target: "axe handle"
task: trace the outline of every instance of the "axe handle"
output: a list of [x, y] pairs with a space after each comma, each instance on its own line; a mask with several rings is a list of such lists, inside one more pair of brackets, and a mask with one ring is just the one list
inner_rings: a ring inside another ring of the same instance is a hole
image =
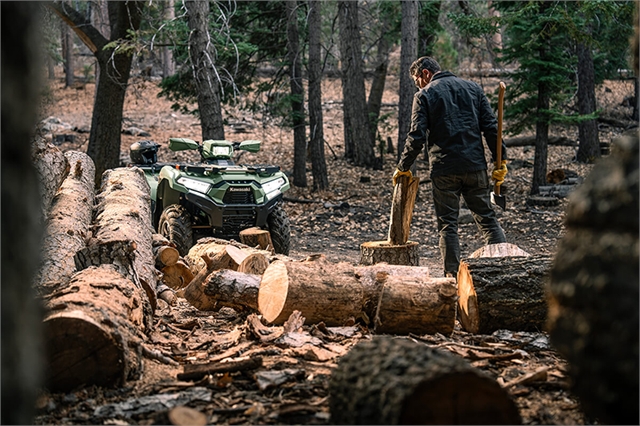
[[[502, 133], [503, 111], [503, 107], [504, 95], [506, 87], [505, 82], [500, 82], [499, 85], [498, 106], [497, 129], [496, 164], [496, 168], [501, 167], [502, 157]], [[496, 195], [500, 195], [500, 186], [495, 184], [494, 188], [494, 192]]]

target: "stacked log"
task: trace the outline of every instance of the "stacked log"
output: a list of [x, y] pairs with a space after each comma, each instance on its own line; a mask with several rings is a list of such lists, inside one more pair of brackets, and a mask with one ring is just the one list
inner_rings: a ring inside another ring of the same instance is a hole
[[42, 204], [42, 215], [44, 222], [47, 219], [54, 197], [71, 169], [67, 156], [55, 146], [45, 141], [44, 138], [36, 137], [32, 143], [31, 152], [32, 161], [38, 174], [39, 185]]
[[[95, 167], [93, 162], [85, 153], [70, 151], [63, 155], [65, 162], [71, 165], [71, 171], [62, 182], [53, 200], [46, 223], [41, 252], [42, 262], [36, 282], [36, 287], [39, 294], [44, 295], [57, 290], [59, 286], [64, 285], [77, 270], [73, 259], [76, 252], [86, 247], [86, 241], [89, 237], [94, 197], [94, 185]], [[43, 155], [44, 159], [53, 155]]]
[[496, 381], [483, 372], [471, 366], [465, 359], [407, 339], [376, 336], [370, 341], [362, 341], [339, 360], [338, 365], [332, 372], [329, 384], [329, 404], [332, 424], [521, 424], [521, 419], [516, 406], [507, 393]]
[[614, 139], [610, 156], [598, 163], [580, 187], [570, 195], [565, 221], [566, 233], [560, 241], [551, 271], [548, 291], [550, 308], [548, 317], [551, 343], [568, 360], [573, 392], [581, 399], [584, 412], [603, 423], [612, 424], [638, 424], [639, 374], [639, 257], [639, 185], [638, 180], [639, 144], [637, 128], [635, 134]]

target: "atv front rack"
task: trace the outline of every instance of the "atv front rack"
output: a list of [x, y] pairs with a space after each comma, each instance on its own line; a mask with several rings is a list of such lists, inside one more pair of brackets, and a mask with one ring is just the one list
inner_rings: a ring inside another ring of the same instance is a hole
[[144, 170], [149, 170], [154, 173], [159, 172], [163, 167], [168, 166], [175, 169], [189, 173], [204, 174], [211, 174], [220, 173], [226, 171], [241, 170], [258, 174], [273, 174], [281, 170], [279, 166], [265, 165], [239, 166], [241, 165], [227, 166], [208, 165], [206, 166], [192, 165], [172, 163], [155, 163], [148, 165], [132, 165], [140, 168]]

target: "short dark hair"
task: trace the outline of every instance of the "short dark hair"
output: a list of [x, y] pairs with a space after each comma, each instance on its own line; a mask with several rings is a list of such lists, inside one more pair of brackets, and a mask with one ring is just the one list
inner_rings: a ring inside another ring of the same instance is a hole
[[410, 68], [410, 74], [413, 76], [420, 74], [422, 70], [427, 70], [433, 73], [441, 71], [440, 65], [438, 63], [435, 59], [429, 56], [423, 56], [413, 62]]

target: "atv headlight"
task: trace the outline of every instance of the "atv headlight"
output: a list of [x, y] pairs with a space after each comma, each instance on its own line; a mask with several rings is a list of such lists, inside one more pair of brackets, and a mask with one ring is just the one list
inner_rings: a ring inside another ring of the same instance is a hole
[[182, 185], [191, 190], [205, 194], [210, 190], [211, 186], [210, 184], [197, 180], [184, 177], [179, 177], [176, 182]]
[[217, 156], [229, 156], [231, 153], [231, 147], [227, 146], [213, 146], [212, 145], [211, 150], [212, 155]]
[[261, 185], [264, 190], [268, 199], [270, 199], [277, 194], [278, 190], [285, 184], [285, 179], [281, 177], [280, 178], [270, 181]]

